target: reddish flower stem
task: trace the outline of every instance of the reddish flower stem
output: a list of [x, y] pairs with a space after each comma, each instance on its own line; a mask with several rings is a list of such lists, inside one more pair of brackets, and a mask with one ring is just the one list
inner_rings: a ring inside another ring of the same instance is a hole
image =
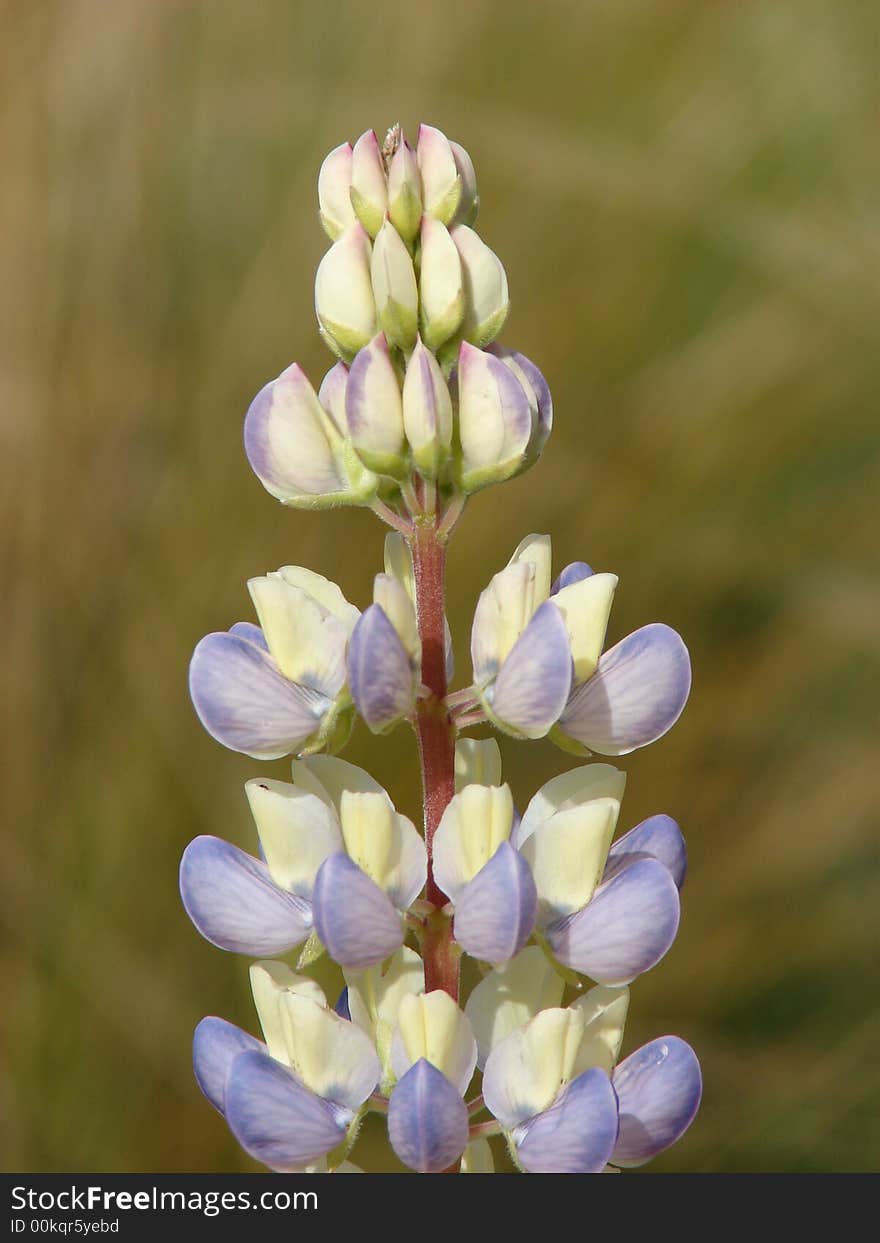
[[445, 609], [445, 537], [439, 534], [434, 519], [416, 521], [410, 541], [414, 570], [418, 623], [422, 646], [422, 682], [432, 693], [418, 702], [415, 726], [419, 746], [424, 798], [424, 828], [428, 859], [427, 898], [436, 908], [427, 918], [422, 940], [426, 992], [441, 988], [457, 1001], [459, 989], [459, 954], [452, 940], [451, 919], [440, 912], [447, 899], [433, 877], [433, 837], [443, 813], [454, 793], [455, 728], [445, 702], [447, 692], [444, 619]]

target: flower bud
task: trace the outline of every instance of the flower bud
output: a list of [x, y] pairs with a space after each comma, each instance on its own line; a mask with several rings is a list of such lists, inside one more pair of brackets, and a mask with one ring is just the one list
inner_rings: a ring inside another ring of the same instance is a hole
[[472, 225], [478, 215], [479, 197], [474, 166], [469, 153], [458, 143], [451, 141], [450, 146], [452, 150], [458, 172], [462, 182], [462, 190], [460, 202], [455, 218], [455, 223], [460, 223], [466, 225]]
[[347, 423], [345, 411], [345, 398], [348, 376], [348, 369], [343, 362], [338, 362], [325, 374], [318, 391], [318, 399], [323, 409], [330, 417], [335, 427], [342, 437], [347, 436]]
[[388, 205], [386, 177], [378, 142], [375, 132], [369, 129], [356, 141], [352, 154], [350, 200], [355, 213], [371, 237], [376, 236], [384, 220]]
[[452, 402], [440, 367], [434, 355], [419, 341], [408, 363], [403, 389], [403, 415], [405, 431], [418, 469], [426, 478], [435, 478], [448, 458], [451, 446], [453, 419]]
[[552, 429], [553, 413], [551, 393], [544, 376], [533, 362], [519, 352], [495, 345], [491, 345], [488, 350], [501, 360], [518, 379], [527, 395], [533, 415], [533, 432], [526, 454], [526, 465], [533, 465], [540, 456]]
[[390, 221], [386, 219], [376, 237], [371, 258], [371, 275], [374, 298], [380, 325], [389, 343], [405, 350], [411, 350], [416, 340], [418, 324], [418, 291], [411, 257], [402, 239]]
[[463, 342], [459, 352], [458, 377], [458, 423], [461, 451], [458, 473], [460, 488], [470, 493], [490, 484], [510, 478], [523, 467], [525, 452], [532, 436], [532, 411], [523, 387], [509, 369], [499, 359]]
[[405, 241], [411, 243], [418, 233], [422, 212], [421, 182], [415, 153], [406, 141], [402, 138], [391, 160], [388, 171], [388, 210], [391, 222]]
[[318, 179], [319, 212], [322, 225], [331, 240], [335, 241], [356, 219], [350, 200], [352, 149], [347, 141], [329, 153], [321, 167]]
[[396, 373], [390, 357], [385, 337], [380, 333], [356, 355], [350, 369], [346, 392], [346, 418], [352, 443], [359, 457], [370, 470], [400, 478], [407, 471], [407, 458], [401, 392]]
[[370, 242], [362, 225], [356, 222], [347, 228], [324, 256], [318, 268], [315, 283], [315, 306], [323, 337], [332, 350], [345, 360], [349, 360], [374, 336], [376, 329], [376, 314], [370, 274]]
[[375, 491], [376, 479], [358, 462], [350, 462], [339, 430], [325, 410], [301, 368], [294, 363], [274, 381], [264, 387], [251, 404], [246, 417], [244, 431], [245, 450], [251, 466], [267, 491], [284, 503], [299, 508], [320, 508], [347, 503], [361, 503]]
[[450, 142], [439, 129], [422, 124], [419, 131], [417, 154], [422, 183], [424, 210], [427, 214], [445, 225], [450, 223], [456, 215], [462, 197], [462, 181]]
[[422, 219], [421, 232], [420, 301], [422, 338], [429, 349], [435, 350], [455, 334], [461, 324], [465, 311], [465, 296], [461, 261], [458, 250], [445, 226], [426, 214]]
[[506, 319], [509, 308], [509, 293], [505, 269], [495, 254], [472, 229], [462, 224], [452, 228], [451, 235], [460, 257], [465, 293], [465, 310], [463, 332], [465, 339], [482, 348], [497, 337]]

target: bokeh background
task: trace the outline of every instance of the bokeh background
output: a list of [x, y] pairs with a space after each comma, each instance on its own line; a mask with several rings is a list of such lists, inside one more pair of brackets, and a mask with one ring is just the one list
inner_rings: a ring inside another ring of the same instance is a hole
[[[220, 748], [201, 730], [186, 697], [186, 662], [199, 636], [250, 615], [244, 579], [291, 561], [324, 571], [363, 605], [381, 557], [382, 529], [367, 512], [304, 516], [275, 504], [250, 473], [241, 450], [241, 418], [254, 392], [296, 357], [316, 380], [329, 363], [315, 331], [311, 280], [326, 243], [316, 220], [315, 177], [325, 151], [370, 126], [437, 124], [472, 151], [482, 192], [480, 232], [506, 262], [514, 305], [503, 339], [538, 360], [554, 392], [558, 424], [542, 461], [529, 475], [473, 500], [451, 551], [450, 610], [462, 675], [476, 594], [528, 531], [552, 531], [558, 565], [579, 557], [621, 575], [609, 638], [662, 619], [687, 637], [695, 667], [693, 699], [680, 724], [658, 745], [628, 758], [623, 827], [661, 809], [681, 820], [692, 857], [681, 934], [669, 957], [635, 986], [625, 1049], [672, 1030], [697, 1046], [705, 1069], [705, 1106], [687, 1138], [649, 1170], [866, 1170], [880, 1167], [880, 762], [880, 430], [878, 426], [880, 11], [870, 0], [615, 3], [599, 0], [280, 3], [22, 0], [0, 4], [0, 258], [3, 605], [0, 1166], [10, 1171], [252, 1170], [193, 1083], [189, 1060], [192, 1025], [207, 1012], [253, 1027], [244, 963], [201, 942], [179, 907], [175, 869], [186, 841], [204, 831], [253, 844], [241, 783], [261, 766]], [[414, 817], [418, 806], [414, 743], [405, 730], [378, 741], [359, 726], [346, 757], [369, 767]], [[571, 762], [548, 743], [502, 746], [518, 800]]]

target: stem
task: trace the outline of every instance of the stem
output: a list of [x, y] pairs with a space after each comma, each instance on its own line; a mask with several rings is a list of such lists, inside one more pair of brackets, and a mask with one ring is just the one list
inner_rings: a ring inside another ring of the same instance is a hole
[[459, 953], [452, 940], [451, 921], [442, 911], [447, 899], [433, 877], [433, 837], [444, 811], [454, 794], [455, 729], [444, 700], [447, 692], [444, 625], [445, 585], [445, 541], [432, 521], [415, 524], [410, 543], [413, 560], [419, 633], [422, 644], [422, 680], [431, 695], [418, 701], [415, 724], [419, 747], [424, 799], [424, 829], [428, 860], [427, 899], [435, 909], [427, 918], [422, 938], [426, 992], [441, 988], [458, 1001]]

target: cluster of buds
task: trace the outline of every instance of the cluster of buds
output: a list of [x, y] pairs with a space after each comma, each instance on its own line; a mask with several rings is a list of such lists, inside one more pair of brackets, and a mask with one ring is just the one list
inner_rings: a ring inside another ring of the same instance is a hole
[[493, 345], [509, 312], [508, 284], [503, 264], [472, 227], [479, 206], [473, 166], [466, 152], [432, 127], [422, 126], [415, 150], [394, 127], [381, 148], [373, 131], [334, 150], [325, 160], [319, 178], [320, 215], [332, 244], [319, 265], [315, 283], [315, 304], [321, 335], [339, 361], [325, 376], [316, 392], [299, 366], [292, 365], [258, 394], [244, 423], [249, 461], [266, 488], [287, 505], [310, 508], [397, 502], [419, 480], [444, 497], [467, 494], [518, 474], [537, 460], [552, 426], [552, 407], [548, 388], [539, 370], [521, 354]]
[[[291, 780], [255, 777], [245, 787], [260, 849], [253, 855], [214, 835], [198, 837], [184, 851], [179, 878], [184, 906], [199, 932], [216, 947], [252, 958], [251, 983], [262, 1039], [216, 1017], [201, 1020], [193, 1041], [196, 1080], [249, 1155], [277, 1171], [360, 1172], [349, 1158], [366, 1112], [383, 1115], [391, 1148], [412, 1171], [492, 1171], [491, 1136], [503, 1136], [514, 1165], [526, 1172], [597, 1172], [642, 1164], [677, 1140], [693, 1120], [702, 1093], [699, 1062], [687, 1042], [664, 1035], [621, 1058], [630, 984], [667, 954], [678, 928], [687, 852], [676, 821], [658, 813], [616, 837], [626, 775], [609, 762], [582, 763], [548, 782], [518, 810], [495, 741], [462, 736], [486, 724], [517, 739], [548, 738], [579, 758], [621, 756], [659, 739], [677, 721], [690, 691], [690, 661], [682, 639], [665, 624], [649, 624], [604, 650], [617, 577], [576, 561], [552, 577], [550, 537], [530, 534], [480, 595], [471, 627], [471, 682], [455, 692], [443, 578], [445, 546], [471, 492], [511, 477], [536, 460], [550, 431], [552, 407], [547, 383], [525, 356], [493, 344], [509, 309], [505, 269], [472, 228], [479, 203], [468, 153], [434, 128], [422, 125], [415, 150], [394, 127], [381, 147], [373, 131], [330, 152], [319, 174], [319, 215], [333, 243], [317, 270], [316, 305], [321, 335], [339, 358], [316, 392], [296, 364], [261, 391], [245, 417], [245, 447], [256, 474], [273, 495], [293, 507], [369, 504], [390, 527], [371, 603], [361, 612], [334, 583], [309, 569], [289, 565], [247, 583], [257, 618], [200, 640], [190, 665], [190, 693], [203, 726], [225, 746], [263, 761], [292, 756]], [[423, 832], [368, 773], [338, 757], [358, 716], [377, 734], [406, 722], [418, 736], [424, 791]], [[322, 958], [339, 967], [340, 994], [328, 999], [315, 977]], [[460, 997], [460, 961], [476, 959], [482, 977], [466, 999]]]

